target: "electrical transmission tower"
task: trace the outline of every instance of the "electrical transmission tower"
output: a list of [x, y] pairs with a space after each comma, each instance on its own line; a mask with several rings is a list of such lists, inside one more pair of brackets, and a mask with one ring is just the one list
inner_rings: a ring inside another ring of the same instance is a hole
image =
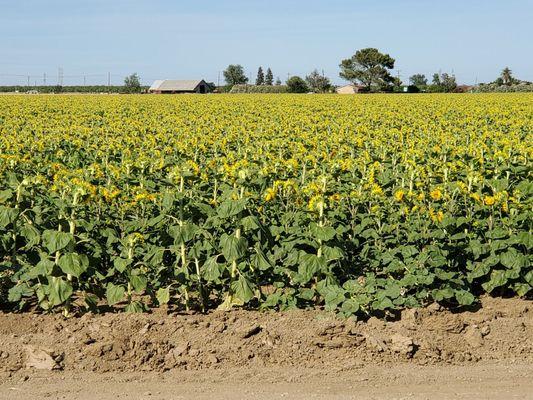
[[58, 69], [58, 86], [63, 86], [63, 79], [64, 75], [63, 73], [63, 69], [64, 68], [60, 67]]

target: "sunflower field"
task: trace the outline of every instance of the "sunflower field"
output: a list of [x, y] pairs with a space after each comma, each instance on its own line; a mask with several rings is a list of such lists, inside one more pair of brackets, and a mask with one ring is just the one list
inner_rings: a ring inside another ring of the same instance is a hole
[[533, 94], [481, 94], [477, 95], [421, 95], [325, 96], [295, 95], [131, 96], [0, 96], [0, 308], [12, 310], [37, 309], [68, 314], [99, 310], [145, 311], [164, 304], [177, 309], [205, 310], [238, 307], [281, 310], [297, 307], [323, 307], [345, 316], [421, 306], [435, 301], [450, 305], [471, 305], [482, 294], [530, 296], [533, 285], [532, 224]]

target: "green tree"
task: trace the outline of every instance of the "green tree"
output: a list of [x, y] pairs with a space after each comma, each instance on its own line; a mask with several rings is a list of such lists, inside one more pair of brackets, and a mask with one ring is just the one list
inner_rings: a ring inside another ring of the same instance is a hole
[[394, 77], [392, 81], [392, 90], [395, 92], [402, 92], [403, 90], [403, 84], [402, 80], [398, 77]]
[[304, 93], [308, 92], [309, 89], [306, 83], [301, 77], [297, 76], [292, 76], [294, 77], [290, 77], [287, 81], [288, 92], [291, 93]]
[[305, 79], [310, 89], [314, 92], [323, 93], [327, 91], [331, 88], [331, 84], [330, 79], [322, 75], [316, 69], [307, 75]]
[[129, 76], [127, 76], [124, 80], [124, 90], [128, 93], [137, 93], [141, 92], [141, 87], [140, 80], [137, 74], [135, 73], [134, 73]]
[[456, 79], [454, 75], [451, 75], [447, 73], [443, 73], [441, 76], [441, 84], [444, 90], [444, 92], [453, 92], [457, 87]]
[[356, 52], [351, 58], [343, 60], [340, 65], [341, 70], [340, 77], [355, 84], [360, 83], [369, 91], [383, 90], [390, 86], [393, 80], [389, 70], [393, 69], [395, 61], [390, 55], [381, 53], [376, 48], [365, 48]]
[[457, 88], [457, 84], [455, 76], [453, 74], [443, 73], [442, 74], [434, 73], [432, 79], [432, 85], [429, 86], [428, 89], [431, 92], [442, 92], [446, 93], [453, 92]]
[[503, 69], [501, 73], [501, 78], [504, 86], [505, 85], [509, 86], [513, 83], [514, 79], [512, 75], [512, 72], [509, 67], [507, 67]]
[[282, 82], [280, 78], [278, 76], [275, 83], [276, 86], [281, 86], [282, 84]]
[[229, 65], [223, 73], [225, 80], [228, 85], [247, 84], [248, 80], [241, 65]]
[[409, 79], [410, 85], [418, 87], [419, 89], [424, 88], [428, 85], [428, 81], [425, 75], [423, 74], [413, 74]]
[[265, 81], [265, 78], [263, 70], [261, 66], [258, 69], [256, 81], [256, 83], [255, 83], [257, 86], [264, 85]]
[[268, 68], [266, 73], [265, 80], [265, 85], [273, 86], [273, 74], [271, 69], [269, 68]]

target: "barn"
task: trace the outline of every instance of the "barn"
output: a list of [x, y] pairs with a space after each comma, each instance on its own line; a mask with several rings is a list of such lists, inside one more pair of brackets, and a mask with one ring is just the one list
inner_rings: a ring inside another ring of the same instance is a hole
[[211, 92], [211, 87], [203, 80], [156, 80], [151, 86], [148, 91], [149, 93], [160, 94], [168, 94], [191, 93], [196, 93], [203, 94]]
[[354, 94], [364, 92], [366, 88], [365, 87], [361, 85], [356, 85], [350, 84], [348, 85], [342, 86], [337, 88], [336, 91], [339, 94]]

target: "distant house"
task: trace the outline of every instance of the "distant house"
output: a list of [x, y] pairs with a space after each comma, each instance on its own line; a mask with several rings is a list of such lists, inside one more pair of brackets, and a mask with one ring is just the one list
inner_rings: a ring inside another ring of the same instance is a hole
[[151, 86], [148, 91], [149, 93], [160, 94], [168, 94], [191, 93], [196, 93], [203, 94], [211, 92], [210, 86], [203, 80], [156, 80]]
[[458, 93], [472, 93], [474, 89], [474, 86], [468, 85], [458, 85], [454, 91]]
[[354, 94], [364, 92], [367, 90], [364, 86], [360, 85], [349, 84], [349, 85], [342, 86], [337, 88], [336, 91], [339, 94]]

